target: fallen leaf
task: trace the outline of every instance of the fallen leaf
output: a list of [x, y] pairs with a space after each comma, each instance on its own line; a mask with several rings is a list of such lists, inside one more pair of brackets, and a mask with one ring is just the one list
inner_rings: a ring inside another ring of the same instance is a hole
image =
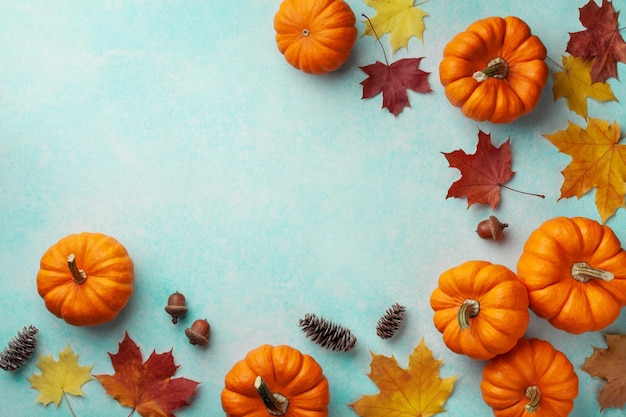
[[446, 411], [443, 406], [451, 394], [456, 377], [440, 378], [439, 369], [442, 361], [434, 359], [432, 353], [422, 339], [409, 357], [409, 364], [406, 370], [400, 367], [394, 357], [387, 357], [372, 353], [369, 377], [379, 387], [380, 393], [375, 395], [365, 395], [349, 406], [361, 417], [399, 416], [429, 417]]
[[39, 391], [39, 395], [35, 402], [40, 402], [45, 406], [53, 401], [58, 407], [65, 393], [76, 396], [83, 396], [81, 386], [92, 379], [90, 373], [93, 366], [78, 366], [78, 355], [73, 352], [68, 343], [65, 348], [59, 353], [59, 361], [55, 361], [52, 355], [46, 356], [40, 355], [37, 367], [41, 370], [41, 374], [34, 374], [29, 380], [32, 388]]
[[515, 174], [511, 169], [512, 160], [509, 139], [498, 148], [492, 146], [491, 135], [479, 130], [477, 147], [475, 154], [468, 154], [462, 150], [458, 150], [448, 153], [443, 153], [452, 168], [456, 168], [461, 171], [462, 177], [451, 185], [445, 198], [456, 197], [454, 198], [468, 197], [468, 208], [475, 203], [488, 204], [494, 209], [498, 206], [500, 199], [500, 187], [508, 181]]
[[562, 172], [564, 178], [559, 199], [574, 197], [580, 198], [594, 187], [596, 188], [595, 203], [603, 223], [614, 214], [617, 209], [625, 206], [624, 199], [626, 192], [626, 145], [617, 143], [621, 140], [619, 125], [615, 122], [609, 125], [608, 121], [593, 118], [589, 118], [588, 126], [584, 129], [570, 121], [566, 130], [562, 130], [553, 134], [543, 135], [561, 152], [569, 155], [573, 158], [570, 163]]
[[580, 21], [587, 30], [571, 33], [566, 49], [571, 55], [579, 57], [583, 60], [595, 58], [591, 72], [591, 78], [593, 82], [603, 82], [612, 77], [617, 78], [617, 62], [626, 63], [626, 45], [619, 31], [618, 22], [619, 12], [615, 12], [612, 3], [607, 0], [602, 0], [602, 5], [598, 6], [594, 0], [590, 0], [587, 4], [580, 9]]
[[426, 27], [422, 19], [429, 15], [414, 5], [414, 0], [365, 0], [366, 4], [375, 9], [377, 13], [371, 18], [371, 25], [366, 24], [365, 29], [362, 36], [368, 35], [377, 37], [389, 32], [390, 36], [389, 41], [392, 47], [392, 53], [403, 47], [407, 49], [410, 38], [414, 36], [423, 41], [423, 33]]
[[359, 67], [369, 76], [360, 83], [363, 87], [363, 94], [362, 99], [372, 98], [377, 95], [382, 91], [383, 95], [383, 102], [382, 107], [387, 109], [396, 117], [406, 107], [410, 107], [407, 88], [419, 93], [427, 93], [432, 91], [428, 82], [428, 77], [429, 73], [418, 68], [422, 58], [406, 58], [394, 62], [390, 65], [377, 61], [373, 64], [362, 67]]
[[585, 360], [582, 369], [593, 377], [600, 377], [605, 379], [606, 383], [599, 391], [599, 402], [602, 410], [615, 407], [620, 409], [626, 402], [626, 374], [624, 371], [626, 368], [626, 335], [605, 335], [607, 345], [607, 349], [595, 347], [593, 349], [593, 354]]
[[592, 82], [590, 74], [594, 59], [583, 61], [581, 58], [572, 56], [562, 56], [562, 65], [563, 71], [554, 72], [553, 96], [555, 101], [561, 98], [566, 98], [569, 109], [586, 119], [588, 118], [587, 98], [592, 98], [598, 101], [617, 101], [609, 84], [605, 82]]
[[174, 364], [174, 358], [171, 351], [159, 354], [154, 351], [143, 364], [141, 351], [134, 341], [126, 334], [124, 339], [119, 345], [118, 354], [109, 354], [115, 373], [114, 375], [94, 375], [105, 389], [108, 394], [124, 406], [131, 407], [144, 417], [174, 417], [173, 410], [190, 404], [186, 401], [195, 393], [196, 386], [200, 383], [184, 378], [171, 378], [179, 367]]

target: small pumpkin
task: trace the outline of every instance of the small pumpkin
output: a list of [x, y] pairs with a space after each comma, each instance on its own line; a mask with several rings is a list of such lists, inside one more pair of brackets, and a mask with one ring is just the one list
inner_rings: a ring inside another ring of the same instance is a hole
[[433, 310], [435, 327], [443, 334], [444, 343], [455, 353], [464, 354], [474, 359], [485, 360], [510, 350], [524, 334], [529, 323], [528, 300], [526, 289], [517, 278], [515, 274], [505, 266], [492, 264], [486, 261], [473, 260], [465, 262], [442, 273], [439, 278], [438, 286], [431, 294], [430, 303]]
[[439, 67], [440, 80], [445, 89], [445, 95], [453, 105], [459, 107], [465, 116], [478, 121], [488, 120], [494, 123], [508, 123], [533, 110], [540, 100], [541, 92], [547, 81], [548, 69], [545, 60], [547, 53], [546, 48], [537, 36], [531, 34], [531, 30], [523, 20], [513, 16], [503, 18], [495, 16], [473, 22], [465, 31], [454, 36], [444, 48], [442, 60]]
[[549, 320], [555, 327], [574, 334], [600, 330], [617, 320], [621, 309], [626, 303], [626, 252], [612, 229], [591, 219], [580, 217], [569, 218], [561, 216], [546, 221], [531, 233], [524, 245], [523, 252], [517, 264], [517, 275], [528, 290], [530, 307], [539, 317]]
[[566, 417], [574, 407], [574, 400], [578, 394], [578, 378], [570, 361], [563, 353], [557, 350], [549, 343], [539, 339], [521, 339], [513, 349], [488, 361], [484, 366], [480, 385], [483, 399], [492, 409], [495, 417]]
[[291, 417], [327, 417], [330, 398], [329, 385], [320, 365], [309, 355], [305, 354], [294, 348], [286, 345], [273, 346], [266, 344], [249, 351], [244, 359], [236, 363], [225, 376], [225, 386], [221, 394], [222, 407], [228, 417], [257, 417], [269, 415]]
[[279, 51], [284, 55], [288, 63], [294, 67], [310, 74], [320, 75], [336, 70], [341, 67], [348, 58], [357, 38], [356, 19], [354, 14], [349, 5], [343, 0], [283, 0], [274, 18], [274, 28], [276, 32], [276, 40]]
[[134, 278], [134, 265], [125, 247], [114, 238], [100, 233], [83, 232], [66, 236], [50, 247], [42, 256], [37, 277], [37, 288], [48, 310], [68, 323], [77, 326], [92, 326], [112, 321], [126, 305], [132, 295]]

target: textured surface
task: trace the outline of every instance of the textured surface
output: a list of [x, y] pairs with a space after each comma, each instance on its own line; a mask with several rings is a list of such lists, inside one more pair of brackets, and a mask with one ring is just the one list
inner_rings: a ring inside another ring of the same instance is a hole
[[[289, 67], [275, 46], [272, 22], [279, 1], [72, 1], [0, 1], [0, 262], [2, 273], [0, 342], [6, 345], [25, 324], [39, 327], [37, 354], [17, 373], [0, 372], [0, 406], [5, 416], [68, 416], [67, 405], [42, 407], [27, 380], [36, 370], [36, 356], [59, 352], [68, 342], [95, 374], [112, 373], [108, 352], [116, 352], [126, 330], [144, 352], [173, 350], [180, 375], [201, 382], [192, 406], [176, 412], [179, 417], [222, 416], [219, 397], [225, 372], [248, 351], [264, 343], [288, 344], [314, 356], [324, 368], [331, 386], [330, 415], [344, 417], [354, 413], [347, 405], [377, 389], [368, 378], [370, 351], [397, 358], [401, 367], [422, 337], [436, 359], [443, 359], [442, 377], [458, 375], [457, 384], [445, 407], [455, 417], [470, 409], [478, 416], [492, 415], [480, 397], [479, 383], [482, 364], [449, 352], [433, 325], [428, 299], [440, 273], [469, 259], [482, 259], [514, 269], [526, 238], [543, 220], [559, 215], [599, 218], [592, 192], [581, 199], [557, 200], [568, 158], [541, 136], [566, 128], [568, 119], [583, 125], [585, 121], [567, 109], [565, 100], [553, 101], [551, 77], [536, 111], [508, 126], [471, 122], [446, 101], [436, 73], [444, 44], [474, 20], [491, 15], [515, 15], [525, 20], [546, 45], [550, 57], [560, 63], [571, 32], [582, 30], [577, 14], [584, 1], [522, 2], [426, 2], [420, 6], [428, 13], [423, 43], [415, 39], [391, 56], [387, 34], [381, 38], [391, 60], [418, 56], [434, 91], [429, 94], [408, 93], [412, 104], [397, 119], [381, 107], [382, 97], [361, 101], [363, 73], [358, 67], [384, 60], [380, 47], [371, 36], [359, 37], [352, 56], [340, 71], [319, 78]], [[93, 328], [73, 328], [49, 313], [37, 293], [35, 279], [41, 254], [61, 237], [83, 231], [108, 233], [126, 246], [136, 266], [136, 291], [127, 307], [113, 323]], [[503, 190], [499, 209], [476, 205], [468, 209], [466, 199], [445, 199], [447, 189], [459, 176], [440, 152], [475, 149], [478, 129], [490, 133], [496, 147], [511, 137], [514, 176], [507, 186], [547, 195], [544, 200]], [[533, 316], [527, 335], [547, 339], [572, 360], [582, 385], [571, 417], [599, 416], [596, 391], [602, 383], [579, 370], [594, 345], [605, 347], [602, 334], [567, 335]], [[315, 313], [352, 330], [359, 342], [349, 353], [327, 351], [306, 338], [297, 323], [306, 313]], [[85, 398], [70, 398], [77, 416], [126, 416], [129, 412], [107, 396], [97, 381], [84, 384]], [[382, 341], [375, 333], [376, 321], [394, 301], [407, 307], [405, 322], [394, 338]], [[493, 213], [509, 225], [501, 241], [478, 239], [475, 225]], [[206, 348], [190, 345], [183, 331], [197, 318], [208, 318], [212, 331]], [[174, 326], [164, 309], [169, 295], [177, 289], [186, 296], [189, 313]], [[589, 102], [589, 115], [626, 124], [621, 104]], [[626, 101], [626, 67], [618, 65], [621, 81], [609, 80], [617, 99]], [[622, 209], [608, 223], [626, 243], [626, 212]], [[349, 0], [363, 33], [362, 13], [373, 14], [363, 1]], [[626, 313], [606, 331], [626, 332]], [[621, 410], [606, 410], [602, 417], [617, 417]], [[615, 0], [615, 9], [625, 11], [626, 1]]]

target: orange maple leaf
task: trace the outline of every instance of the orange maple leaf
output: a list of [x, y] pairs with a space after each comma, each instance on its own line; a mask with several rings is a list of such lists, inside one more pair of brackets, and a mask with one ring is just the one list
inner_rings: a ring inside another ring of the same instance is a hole
[[171, 379], [178, 367], [174, 362], [172, 351], [160, 354], [153, 352], [144, 364], [139, 347], [126, 333], [124, 340], [119, 345], [118, 354], [109, 354], [115, 373], [114, 375], [94, 375], [100, 382], [108, 394], [115, 399], [122, 405], [130, 407], [137, 411], [142, 417], [174, 417], [172, 410], [188, 405], [187, 401], [195, 392], [195, 388], [200, 383], [184, 378]]
[[589, 118], [588, 126], [584, 129], [570, 121], [566, 130], [562, 130], [553, 134], [543, 135], [561, 152], [569, 155], [573, 158], [570, 163], [562, 172], [564, 178], [559, 199], [574, 197], [579, 198], [595, 187], [596, 191], [595, 202], [603, 224], [611, 217], [619, 207], [625, 207], [624, 199], [626, 194], [626, 146], [618, 143], [621, 138], [619, 125], [615, 122], [609, 125], [608, 121], [593, 118]]
[[372, 354], [371, 369], [368, 375], [380, 389], [380, 393], [375, 395], [365, 395], [354, 403], [349, 405], [360, 417], [403, 416], [428, 417], [447, 411], [442, 407], [451, 394], [456, 377], [440, 378], [439, 373], [439, 368], [442, 361], [434, 359], [431, 351], [427, 347], [422, 339], [409, 358], [409, 364], [406, 370], [401, 368], [394, 357], [386, 357], [382, 355]]
[[621, 408], [626, 402], [626, 375], [623, 370], [626, 366], [626, 335], [605, 335], [607, 345], [606, 349], [594, 347], [592, 355], [585, 360], [582, 369], [593, 377], [602, 377], [607, 381], [603, 388], [599, 390], [599, 399], [601, 410], [614, 407]]

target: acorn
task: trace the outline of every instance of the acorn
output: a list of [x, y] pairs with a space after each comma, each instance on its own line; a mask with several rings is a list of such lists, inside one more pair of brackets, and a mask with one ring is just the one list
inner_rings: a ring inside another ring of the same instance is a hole
[[168, 299], [168, 304], [165, 308], [165, 311], [172, 317], [172, 321], [175, 325], [179, 318], [185, 316], [188, 310], [186, 306], [186, 300], [183, 294], [182, 294], [177, 291], [170, 295]]
[[190, 344], [195, 345], [204, 345], [208, 343], [208, 338], [210, 331], [210, 325], [206, 319], [199, 319], [194, 321], [191, 327], [186, 329], [185, 332], [186, 336], [189, 338]]
[[502, 237], [502, 233], [504, 228], [508, 227], [508, 224], [500, 222], [496, 217], [492, 215], [486, 220], [481, 221], [478, 225], [476, 231], [479, 236], [484, 239], [492, 239], [497, 241]]

